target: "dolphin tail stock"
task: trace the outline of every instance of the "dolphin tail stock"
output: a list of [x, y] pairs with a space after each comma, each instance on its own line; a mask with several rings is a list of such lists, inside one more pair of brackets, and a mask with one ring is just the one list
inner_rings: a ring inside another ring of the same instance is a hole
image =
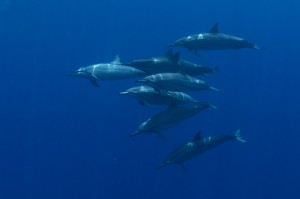
[[238, 141], [243, 142], [248, 142], [242, 138], [240, 134], [240, 129], [239, 129], [235, 132], [235, 136]]

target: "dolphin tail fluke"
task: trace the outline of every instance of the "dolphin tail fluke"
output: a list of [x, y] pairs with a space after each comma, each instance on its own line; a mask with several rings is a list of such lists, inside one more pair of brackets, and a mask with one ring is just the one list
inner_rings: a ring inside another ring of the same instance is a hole
[[238, 129], [235, 134], [236, 139], [241, 142], [248, 142], [242, 138], [240, 134], [240, 129]]

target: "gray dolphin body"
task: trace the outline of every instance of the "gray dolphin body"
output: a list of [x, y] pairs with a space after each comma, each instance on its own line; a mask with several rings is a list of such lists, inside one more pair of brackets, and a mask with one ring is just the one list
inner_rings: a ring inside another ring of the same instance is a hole
[[145, 72], [129, 66], [122, 65], [118, 56], [117, 55], [113, 62], [109, 63], [103, 63], [92, 65], [86, 67], [82, 67], [75, 71], [76, 72], [66, 74], [66, 76], [75, 76], [84, 78], [89, 79], [92, 83], [93, 85], [98, 86], [97, 81], [100, 80], [109, 80], [124, 79], [141, 76], [145, 74]]
[[240, 130], [237, 130], [235, 134], [236, 135], [224, 135], [209, 137], [202, 138], [200, 134], [201, 133], [197, 133], [192, 141], [186, 143], [179, 146], [169, 153], [163, 162], [157, 169], [158, 169], [170, 164], [177, 164], [181, 165], [184, 170], [186, 168], [184, 167], [183, 162], [196, 156], [221, 144], [228, 141], [233, 140], [237, 140], [241, 142], [246, 142], [240, 135]]
[[219, 33], [218, 28], [218, 23], [216, 23], [211, 29], [209, 33], [203, 33], [192, 35], [179, 39], [169, 46], [169, 47], [173, 47], [174, 46], [186, 48], [193, 52], [193, 53], [198, 54], [198, 51], [205, 50], [215, 50], [236, 49], [246, 48], [257, 49], [261, 49], [254, 44], [242, 38], [221, 33]]
[[165, 138], [161, 135], [161, 131], [171, 127], [186, 119], [191, 117], [204, 110], [210, 108], [215, 108], [214, 106], [207, 103], [191, 103], [193, 104], [188, 104], [181, 106], [172, 106], [166, 110], [153, 116], [138, 126], [135, 132], [130, 135], [130, 136], [134, 136], [136, 135], [154, 133], [160, 137], [160, 138], [164, 139]]
[[218, 72], [218, 67], [213, 68], [199, 65], [183, 60], [179, 58], [179, 52], [178, 52], [174, 54], [171, 48], [165, 55], [165, 56], [160, 57], [156, 57], [145, 59], [134, 60], [129, 64], [127, 65], [134, 67], [147, 73], [148, 75], [160, 73], [174, 73], [179, 72], [183, 74], [191, 75], [192, 76], [203, 75], [211, 73], [215, 73]]
[[158, 74], [147, 76], [144, 79], [136, 81], [141, 82], [147, 85], [152, 86], [156, 89], [160, 89], [164, 90], [175, 91], [187, 92], [191, 91], [210, 90], [219, 90], [209, 85], [204, 81], [184, 74], [178, 73], [162, 73]]
[[160, 90], [158, 91], [153, 88], [149, 86], [139, 86], [137, 87], [133, 87], [123, 92], [120, 92], [121, 95], [129, 96], [135, 98], [139, 103], [143, 105], [147, 105], [151, 107], [153, 105], [162, 105], [179, 104], [190, 103], [194, 103], [199, 102], [193, 98], [189, 95], [185, 93], [181, 92], [169, 91]]

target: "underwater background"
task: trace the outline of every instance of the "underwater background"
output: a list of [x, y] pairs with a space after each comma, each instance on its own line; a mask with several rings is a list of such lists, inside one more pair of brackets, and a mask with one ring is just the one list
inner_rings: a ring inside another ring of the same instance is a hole
[[[133, 199], [172, 198], [228, 198], [232, 199], [299, 198], [300, 172], [300, 93], [299, 69], [300, 35], [300, 2], [293, 0], [280, 1], [276, 0], [212, 0], [208, 1], [114, 0], [43, 0], [0, 0], [0, 65], [1, 69], [0, 90], [0, 199], [67, 199], [129, 198]], [[117, 94], [137, 84], [134, 79], [99, 82], [100, 88], [95, 87], [85, 79], [66, 77], [65, 73], [96, 63], [111, 62], [118, 53], [123, 63], [133, 60], [163, 55], [168, 49], [166, 45], [184, 36], [209, 31], [212, 25], [218, 21], [220, 32], [241, 37], [256, 43], [265, 50], [261, 51], [249, 49], [201, 52], [200, 58], [185, 50], [177, 48], [181, 53], [181, 58], [198, 64], [220, 67], [220, 73], [201, 77], [222, 92], [196, 92], [191, 95], [200, 101], [207, 101], [217, 106], [219, 110], [207, 110], [164, 132], [168, 141], [163, 141], [153, 135], [128, 137], [139, 124], [165, 107], [148, 108], [140, 105], [134, 100]], [[192, 139], [196, 132], [201, 131], [204, 137], [222, 134], [234, 134], [237, 128], [248, 143], [228, 142], [185, 163], [188, 172], [173, 164], [160, 170], [155, 169], [173, 148]]]

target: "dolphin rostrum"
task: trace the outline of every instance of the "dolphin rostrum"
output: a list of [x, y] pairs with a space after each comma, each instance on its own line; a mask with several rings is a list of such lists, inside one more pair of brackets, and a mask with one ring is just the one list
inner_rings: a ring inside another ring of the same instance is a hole
[[186, 168], [185, 167], [183, 163], [187, 160], [192, 158], [198, 155], [219, 145], [223, 143], [231, 140], [235, 140], [235, 139], [241, 142], [247, 142], [241, 137], [240, 132], [240, 130], [237, 130], [235, 134], [236, 135], [222, 135], [210, 137], [205, 137], [203, 138], [200, 133], [197, 133], [193, 139], [193, 140], [179, 146], [169, 153], [165, 159], [160, 166], [156, 168], [159, 169], [167, 165], [172, 164], [176, 164], [181, 165], [184, 170]]
[[98, 87], [97, 79], [98, 80], [107, 80], [124, 79], [141, 76], [145, 74], [143, 71], [134, 68], [129, 66], [122, 65], [118, 56], [117, 55], [113, 62], [107, 63], [101, 63], [84, 67], [82, 67], [75, 71], [76, 72], [66, 74], [66, 76], [75, 76], [85, 78], [90, 80], [93, 85]]

